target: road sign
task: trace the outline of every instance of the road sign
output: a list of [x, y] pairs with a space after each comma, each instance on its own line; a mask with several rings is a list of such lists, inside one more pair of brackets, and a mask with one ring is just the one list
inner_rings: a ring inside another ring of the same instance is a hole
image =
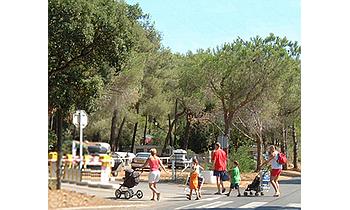
[[228, 140], [227, 136], [223, 135], [219, 135], [221, 136], [218, 136], [217, 141], [222, 145], [220, 146], [224, 149], [228, 148], [229, 144], [228, 145]]
[[73, 124], [77, 127], [79, 127], [79, 124], [81, 124], [81, 127], [84, 128], [86, 127], [88, 123], [88, 119], [87, 114], [84, 110], [80, 110], [76, 111], [73, 115]]
[[[88, 123], [88, 119], [87, 114], [84, 110], [77, 110], [73, 115], [73, 124], [77, 127], [79, 127], [80, 133], [80, 169], [82, 168], [83, 158], [83, 128], [85, 128], [86, 127]], [[73, 152], [75, 149], [75, 143], [73, 143], [72, 146], [72, 150], [73, 156], [75, 152]]]

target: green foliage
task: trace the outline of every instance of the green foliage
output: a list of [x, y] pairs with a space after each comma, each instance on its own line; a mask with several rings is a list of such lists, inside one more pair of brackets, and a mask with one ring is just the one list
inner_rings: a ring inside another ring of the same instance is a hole
[[242, 172], [251, 172], [255, 170], [255, 164], [256, 164], [252, 156], [251, 151], [251, 147], [247, 146], [242, 146], [238, 148], [236, 152], [231, 152], [229, 155], [228, 169], [232, 169], [233, 167], [233, 161], [238, 161], [240, 170]]
[[53, 131], [49, 130], [48, 133], [48, 151], [54, 151], [56, 150], [57, 138], [56, 134]]

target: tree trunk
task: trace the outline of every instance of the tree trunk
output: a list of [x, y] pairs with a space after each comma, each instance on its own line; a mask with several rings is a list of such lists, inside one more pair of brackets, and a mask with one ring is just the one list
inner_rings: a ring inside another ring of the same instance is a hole
[[[137, 151], [134, 151], [135, 147], [136, 131], [137, 132], [138, 123], [137, 121], [134, 125], [133, 134], [132, 141], [131, 152], [134, 153]], [[139, 103], [137, 103], [136, 106], [136, 113], [139, 114]]]
[[189, 113], [187, 113], [186, 118], [186, 124], [184, 134], [184, 139], [183, 139], [181, 148], [185, 150], [189, 149], [188, 148], [189, 136], [190, 126]]
[[[287, 130], [283, 125], [282, 134], [282, 139], [281, 148], [281, 152], [285, 154], [287, 158], [287, 146], [286, 148], [287, 142]], [[283, 165], [283, 170], [286, 170], [287, 168], [287, 164]]]
[[175, 104], [175, 108], [174, 117], [175, 115], [174, 124], [174, 138], [173, 142], [171, 137], [170, 141], [170, 146], [174, 146], [176, 143], [176, 130], [177, 114], [177, 109], [178, 99], [176, 98]]
[[148, 118], [146, 114], [145, 119], [145, 123], [144, 132], [143, 143], [141, 144], [145, 145], [146, 136], [147, 130], [147, 126]]
[[116, 137], [117, 121], [118, 110], [116, 109], [114, 109], [112, 118], [111, 127], [110, 141], [109, 144], [110, 144], [112, 148], [111, 149], [113, 152], [117, 150], [116, 149], [114, 146], [115, 139]]
[[57, 111], [57, 118], [56, 116], [57, 122], [57, 128], [56, 132], [57, 138], [57, 151], [58, 155], [57, 160], [57, 167], [56, 174], [57, 180], [56, 187], [58, 190], [61, 189], [61, 168], [62, 150], [62, 146], [63, 142], [62, 135], [62, 112], [59, 108]]
[[261, 169], [261, 167], [260, 167], [262, 163], [262, 150], [261, 152], [262, 148], [262, 137], [261, 135], [257, 135], [257, 163], [256, 172], [260, 171]]
[[118, 134], [116, 139], [115, 144], [116, 151], [119, 151], [120, 147], [120, 139], [122, 131], [126, 118], [125, 116], [122, 121], [118, 130]]
[[299, 147], [297, 138], [296, 137], [296, 133], [295, 126], [293, 123], [292, 130], [293, 146], [293, 163], [294, 167], [292, 168], [297, 169], [298, 169], [298, 151]]
[[169, 129], [166, 137], [165, 140], [162, 150], [162, 154], [165, 154], [166, 150], [166, 148], [172, 137], [171, 135], [175, 119], [172, 123], [171, 121], [170, 114], [168, 114], [168, 121]]

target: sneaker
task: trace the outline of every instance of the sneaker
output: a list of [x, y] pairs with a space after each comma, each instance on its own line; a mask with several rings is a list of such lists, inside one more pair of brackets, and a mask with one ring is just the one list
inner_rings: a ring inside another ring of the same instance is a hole
[[222, 190], [222, 192], [223, 194], [226, 190], [224, 187]]
[[238, 194], [237, 197], [241, 197], [241, 194]]
[[198, 197], [194, 200], [199, 200], [199, 197]]
[[216, 192], [216, 193], [213, 194], [215, 195], [221, 195], [221, 193], [220, 192]]
[[231, 194], [227, 193], [224, 195], [231, 196], [229, 195]]

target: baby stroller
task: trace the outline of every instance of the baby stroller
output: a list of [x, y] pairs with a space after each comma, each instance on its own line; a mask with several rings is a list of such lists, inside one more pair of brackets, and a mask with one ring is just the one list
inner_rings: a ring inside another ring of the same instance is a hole
[[259, 196], [259, 195], [263, 196], [264, 195], [264, 191], [267, 192], [270, 188], [269, 184], [270, 178], [270, 172], [267, 170], [261, 170], [258, 174], [254, 179], [252, 183], [248, 185], [244, 192], [244, 196], [248, 196], [248, 191], [249, 193], [249, 195], [253, 195], [253, 192], [251, 191], [255, 191], [255, 196]]
[[143, 197], [143, 193], [141, 190], [137, 190], [136, 193], [134, 193], [132, 189], [133, 187], [138, 185], [139, 183], [139, 178], [141, 174], [141, 173], [138, 172], [133, 170], [134, 169], [127, 169], [126, 168], [125, 173], [124, 181], [120, 186], [115, 192], [115, 194], [116, 198], [120, 198], [123, 193], [125, 199], [129, 199], [133, 197], [135, 195], [140, 199]]

